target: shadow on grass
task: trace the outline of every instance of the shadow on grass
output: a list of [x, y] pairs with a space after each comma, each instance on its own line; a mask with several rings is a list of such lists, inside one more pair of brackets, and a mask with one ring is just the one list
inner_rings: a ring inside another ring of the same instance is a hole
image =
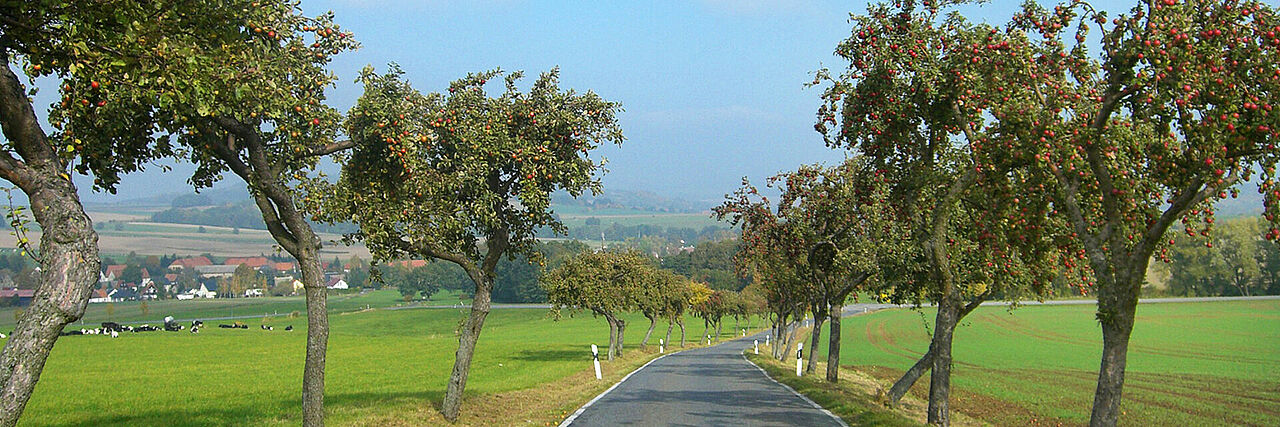
[[[180, 407], [170, 407], [159, 409], [140, 409], [128, 414], [116, 414], [99, 416], [59, 425], [82, 426], [101, 426], [108, 425], [131, 426], [194, 426], [217, 425], [261, 425], [274, 424], [295, 425], [301, 422], [301, 400], [280, 400], [273, 404], [246, 404], [235, 401], [227, 401], [220, 405], [184, 408]], [[325, 396], [326, 417], [332, 419], [337, 414], [363, 414], [382, 413], [391, 408], [402, 407], [420, 407], [428, 403], [437, 414], [441, 409], [444, 391], [425, 391], [421, 392], [379, 393], [345, 393]]]
[[[590, 360], [592, 356], [589, 350], [569, 350], [523, 350], [513, 356], [514, 359], [519, 360], [543, 362], [556, 361]], [[607, 345], [606, 348], [601, 348], [601, 353], [607, 350]], [[601, 359], [604, 360], [603, 353]]]

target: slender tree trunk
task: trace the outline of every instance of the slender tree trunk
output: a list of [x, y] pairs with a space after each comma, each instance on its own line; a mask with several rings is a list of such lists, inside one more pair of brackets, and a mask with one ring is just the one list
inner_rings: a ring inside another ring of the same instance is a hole
[[829, 307], [829, 326], [828, 355], [826, 376], [826, 380], [833, 383], [838, 382], [840, 361], [841, 329], [841, 317], [842, 305], [836, 304]]
[[622, 356], [624, 345], [624, 334], [626, 322], [619, 318], [614, 321], [617, 323], [617, 356], [620, 357]]
[[812, 374], [815, 370], [814, 362], [816, 358], [816, 351], [820, 344], [821, 332], [821, 328], [826, 319], [826, 314], [815, 310], [813, 314], [814, 316], [813, 320], [814, 324], [811, 333], [810, 345], [808, 351], [805, 371], [806, 375]]
[[664, 341], [665, 345], [671, 345], [671, 334], [674, 327], [674, 321], [668, 320], [668, 327], [666, 332]]
[[640, 344], [640, 348], [647, 348], [647, 343], [651, 336], [655, 328], [656, 324], [656, 317], [648, 317], [650, 324], [646, 333]]
[[932, 347], [934, 351], [933, 363], [929, 396], [928, 415], [927, 420], [930, 425], [949, 426], [949, 407], [950, 373], [952, 358], [951, 351], [953, 334], [958, 321], [959, 303], [952, 297], [944, 297], [939, 305], [936, 320]]
[[680, 348], [685, 348], [685, 321], [680, 320], [680, 317], [676, 317], [676, 325], [680, 325]]
[[607, 352], [607, 360], [613, 361], [616, 350], [616, 345], [618, 334], [618, 327], [614, 320], [610, 315], [605, 317], [609, 327], [609, 342]]
[[721, 319], [717, 319], [714, 323], [715, 325], [715, 329], [716, 333], [715, 337], [715, 341], [719, 341], [720, 338], [722, 334], [722, 321]]
[[894, 383], [888, 393], [888, 397], [890, 406], [896, 406], [899, 401], [921, 376], [932, 367], [934, 354], [932, 343], [929, 350], [910, 368], [906, 372], [903, 376]]
[[327, 316], [327, 290], [324, 285], [318, 254], [318, 243], [315, 247], [305, 248], [297, 258], [306, 295], [307, 313], [307, 343], [304, 367], [303, 384], [303, 424], [307, 426], [322, 426], [324, 422], [324, 407], [325, 373], [327, 342], [329, 331]]
[[1121, 282], [1108, 286], [1099, 286], [1098, 300], [1099, 304], [1099, 317], [1103, 333], [1103, 350], [1096, 391], [1089, 425], [1096, 427], [1108, 427], [1117, 425], [1121, 411], [1120, 407], [1127, 359], [1127, 348], [1135, 319], [1138, 294], [1137, 287], [1130, 283]]
[[[40, 282], [30, 306], [26, 308], [0, 354], [0, 426], [11, 426], [17, 423], [37, 383], [48, 356], [65, 325], [75, 322], [83, 316], [93, 286], [98, 280], [99, 265], [97, 235], [78, 198], [74, 185], [70, 181], [57, 178], [57, 172], [51, 170], [32, 173], [37, 183], [22, 186], [28, 195], [34, 215], [43, 232], [40, 242]], [[9, 123], [5, 121], [4, 132], [12, 139]]]
[[460, 406], [476, 344], [486, 317], [490, 310], [490, 305], [492, 285], [491, 277], [473, 277], [477, 287], [469, 315], [462, 328], [459, 338], [459, 345], [453, 369], [446, 391], [442, 411], [445, 418], [450, 421], [456, 421], [460, 411]]
[[801, 318], [796, 320], [793, 324], [784, 326], [785, 337], [786, 337], [784, 350], [782, 353], [782, 359], [785, 361], [792, 353], [798, 333]]

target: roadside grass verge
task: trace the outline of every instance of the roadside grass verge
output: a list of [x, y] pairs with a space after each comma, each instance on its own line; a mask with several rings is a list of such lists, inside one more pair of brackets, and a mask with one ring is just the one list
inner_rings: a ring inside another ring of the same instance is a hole
[[[853, 370], [841, 369], [841, 383], [828, 383], [822, 376], [826, 366], [820, 368], [817, 374], [798, 377], [794, 373], [794, 359], [788, 359], [790, 365], [770, 357], [767, 353], [767, 346], [762, 345], [760, 356], [749, 350], [744, 353], [747, 359], [767, 372], [770, 377], [792, 388], [838, 416], [851, 426], [916, 426], [923, 425], [923, 418], [914, 421], [909, 415], [897, 412], [884, 406], [874, 389], [868, 390], [867, 385], [870, 381]], [[954, 421], [954, 425], [966, 425]]]

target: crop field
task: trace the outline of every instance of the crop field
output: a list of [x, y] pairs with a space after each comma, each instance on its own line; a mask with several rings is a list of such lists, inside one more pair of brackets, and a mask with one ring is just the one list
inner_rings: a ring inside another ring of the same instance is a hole
[[[297, 425], [300, 421], [300, 389], [305, 339], [305, 318], [271, 318], [275, 331], [260, 330], [261, 319], [245, 320], [251, 329], [221, 329], [210, 323], [199, 334], [156, 332], [128, 334], [116, 339], [99, 336], [70, 336], [59, 339], [21, 422], [25, 425]], [[656, 344], [643, 351], [636, 348], [648, 322], [636, 316], [628, 316], [627, 354], [615, 362], [602, 362], [607, 378], [597, 382], [591, 375], [589, 344], [607, 345], [608, 328], [603, 320], [584, 315], [552, 321], [546, 309], [495, 309], [489, 316], [474, 359], [460, 423], [473, 425], [554, 423], [657, 353]], [[326, 413], [331, 425], [441, 425], [438, 411], [458, 343], [453, 331], [466, 311], [454, 309], [415, 309], [411, 310], [378, 310], [332, 315], [326, 378]], [[702, 332], [688, 319], [690, 337]], [[282, 331], [286, 325], [294, 325], [295, 331]]]
[[[1123, 407], [1125, 423], [1136, 425], [1280, 425], [1280, 300], [1145, 304], [1138, 307], [1138, 317], [1129, 348]], [[1094, 305], [1072, 306], [1024, 306], [1011, 312], [1002, 307], [982, 307], [963, 320], [955, 335], [951, 408], [969, 416], [998, 425], [1087, 425], [1101, 352], [1101, 331], [1094, 317]], [[900, 309], [844, 319], [841, 361], [879, 378], [886, 390], [928, 347], [934, 312]], [[918, 381], [910, 393], [927, 399], [928, 375]]]
[[[135, 252], [145, 255], [196, 255], [207, 253], [217, 256], [240, 256], [275, 253], [275, 242], [266, 230], [240, 229], [238, 233], [227, 227], [204, 226], [205, 232], [199, 232], [200, 226], [195, 225], [141, 222], [120, 223], [121, 230], [115, 230], [115, 224], [101, 226], [98, 230], [100, 251], [104, 254], [124, 254]], [[363, 245], [345, 246], [338, 242], [340, 235], [325, 233], [317, 233], [324, 243], [320, 256], [325, 259], [336, 257], [346, 259], [356, 255], [366, 259], [370, 257], [369, 251]], [[0, 248], [16, 248], [16, 237], [11, 233], [0, 233]], [[31, 241], [38, 241], [41, 232], [33, 231], [28, 236]]]
[[[95, 327], [105, 321], [123, 323], [158, 322], [166, 316], [172, 316], [178, 319], [204, 319], [249, 316], [286, 316], [295, 311], [305, 314], [306, 304], [302, 296], [285, 297], [231, 298], [147, 301], [145, 305], [138, 301], [90, 304], [81, 320], [68, 328]], [[377, 308], [406, 305], [396, 290], [379, 290], [361, 294], [354, 291], [330, 291], [327, 301], [328, 311], [336, 313], [355, 311], [367, 308]], [[458, 291], [442, 291], [432, 296], [431, 300], [414, 302], [419, 305], [451, 306], [461, 302]], [[16, 322], [14, 312], [22, 308], [6, 307], [0, 309], [0, 330], [6, 333], [12, 329]]]

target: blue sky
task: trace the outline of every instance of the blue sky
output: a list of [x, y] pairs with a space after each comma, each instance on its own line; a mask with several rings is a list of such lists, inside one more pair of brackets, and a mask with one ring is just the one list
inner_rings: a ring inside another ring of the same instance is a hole
[[[865, 11], [865, 3], [809, 0], [586, 1], [538, 2], [509, 0], [429, 1], [303, 0], [304, 12], [314, 15], [333, 9], [337, 21], [362, 43], [362, 49], [339, 56], [331, 68], [339, 77], [338, 86], [330, 90], [331, 104], [344, 111], [352, 105], [362, 89], [353, 82], [358, 70], [369, 63], [384, 71], [388, 62], [400, 64], [419, 91], [441, 91], [449, 82], [470, 72], [496, 68], [525, 71], [530, 77], [559, 65], [563, 87], [595, 91], [607, 99], [621, 102], [626, 111], [619, 117], [627, 140], [622, 147], [605, 148], [609, 172], [604, 177], [606, 188], [648, 191], [695, 200], [717, 200], [737, 186], [743, 175], [756, 181], [807, 162], [839, 162], [844, 152], [826, 148], [812, 128], [820, 91], [803, 87], [817, 68], [844, 66], [832, 53], [836, 44], [849, 35], [848, 13]], [[189, 190], [183, 181], [191, 168], [178, 164], [167, 174], [155, 167], [125, 179], [115, 200]], [[111, 201], [103, 194], [88, 195], [86, 179], [82, 190], [88, 201]], [[972, 20], [994, 12], [974, 8]], [[1001, 2], [998, 15], [1017, 3]], [[230, 178], [218, 186], [244, 185]]]

